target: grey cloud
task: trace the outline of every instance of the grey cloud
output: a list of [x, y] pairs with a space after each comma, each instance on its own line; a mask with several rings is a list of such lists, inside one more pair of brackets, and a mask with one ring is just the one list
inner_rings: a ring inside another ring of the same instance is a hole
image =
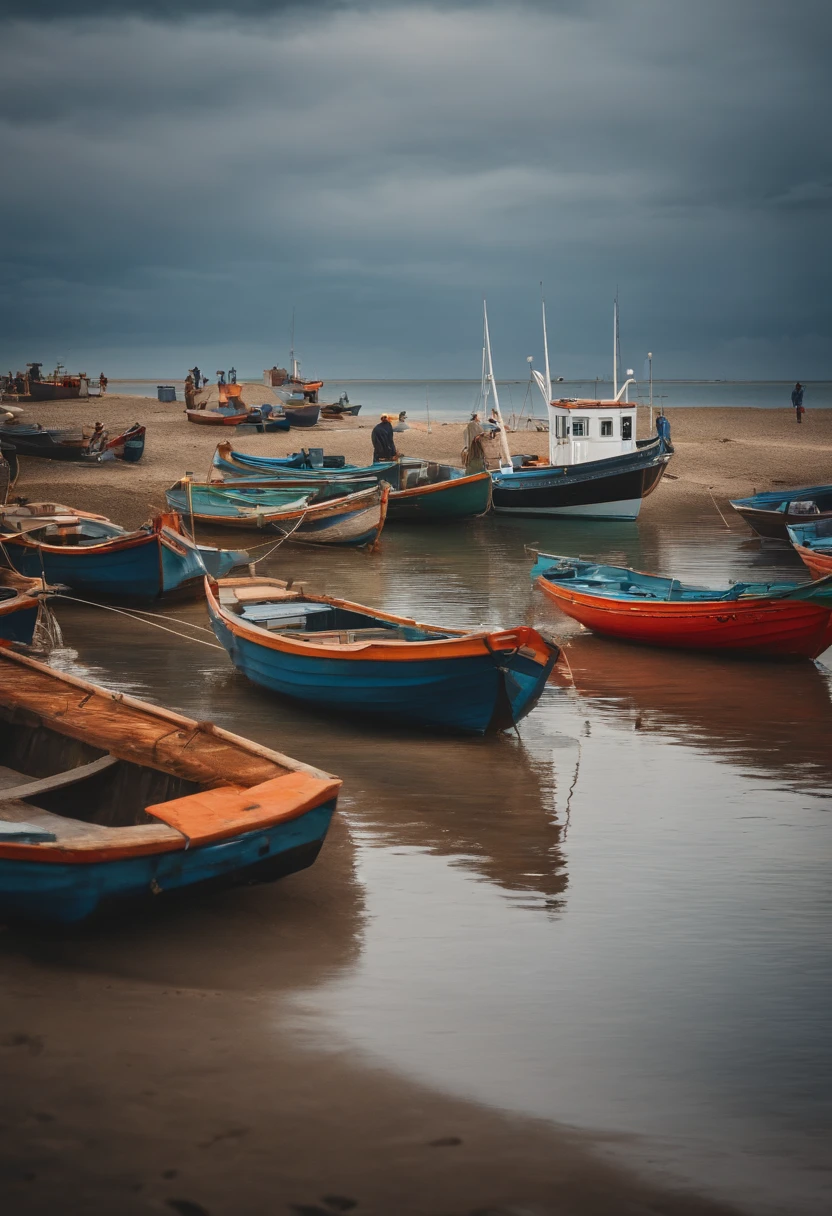
[[624, 6], [599, 0], [560, 7], [500, 4], [434, 9], [427, 5], [313, 5], [291, 21], [186, 20], [174, 27], [151, 19], [19, 23], [10, 28], [0, 87], [2, 163], [16, 166], [16, 187], [0, 196], [4, 243], [5, 332], [14, 349], [48, 335], [111, 346], [204, 340], [267, 345], [296, 301], [323, 358], [353, 360], [337, 370], [465, 373], [478, 348], [479, 298], [489, 292], [495, 339], [512, 370], [520, 370], [536, 323], [535, 284], [546, 277], [558, 351], [578, 364], [605, 359], [609, 299], [618, 281], [625, 304], [625, 336], [632, 346], [676, 352], [678, 374], [731, 374], [714, 360], [768, 359], [770, 375], [796, 351], [818, 350], [828, 322], [829, 240], [825, 210], [832, 173], [824, 128], [830, 98], [824, 58], [829, 21], [811, 0], [790, 16], [769, 0], [688, 5], [642, 0]]

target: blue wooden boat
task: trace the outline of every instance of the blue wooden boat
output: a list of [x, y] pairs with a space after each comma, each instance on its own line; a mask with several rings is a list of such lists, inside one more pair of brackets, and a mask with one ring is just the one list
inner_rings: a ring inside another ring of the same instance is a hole
[[17, 457], [26, 456], [91, 464], [100, 464], [106, 461], [118, 458], [130, 463], [139, 461], [144, 452], [146, 427], [136, 422], [119, 435], [98, 442], [93, 438], [91, 428], [87, 428], [87, 432], [81, 429], [44, 428], [39, 424], [15, 423], [0, 425], [0, 440], [14, 448]]
[[32, 643], [40, 612], [40, 596], [43, 591], [43, 582], [39, 579], [28, 579], [17, 576], [8, 571], [0, 570], [0, 648], [15, 643], [28, 645]]
[[49, 583], [66, 585], [78, 592], [121, 598], [154, 599], [171, 595], [182, 595], [198, 591], [206, 572], [220, 578], [234, 567], [248, 562], [248, 553], [196, 545], [184, 532], [179, 515], [163, 514], [135, 532], [128, 532], [104, 518], [62, 516], [53, 521], [35, 520], [35, 526], [26, 525], [13, 532], [7, 516], [3, 526], [1, 554], [14, 571], [29, 577], [42, 577]]
[[788, 540], [788, 527], [832, 518], [832, 485], [824, 485], [760, 493], [749, 497], [731, 501], [731, 505], [759, 536], [765, 539]]
[[378, 540], [385, 522], [390, 491], [388, 486], [374, 483], [360, 492], [314, 501], [311, 493], [298, 496], [298, 492], [252, 486], [238, 488], [235, 482], [214, 484], [182, 481], [166, 493], [168, 504], [188, 518], [210, 527], [231, 527], [247, 529], [265, 529], [282, 534], [295, 543], [360, 546], [373, 546]]
[[0, 657], [0, 918], [65, 923], [81, 921], [110, 901], [153, 897], [199, 884], [226, 884], [270, 881], [313, 864], [335, 809], [340, 780], [205, 722], [198, 722], [119, 693], [114, 693], [6, 650]]
[[527, 626], [491, 631], [437, 627], [327, 596], [309, 596], [293, 590], [277, 579], [231, 579], [205, 582], [208, 612], [215, 633], [237, 668], [255, 683], [282, 695], [326, 710], [366, 714], [428, 728], [474, 734], [511, 728], [532, 710], [559, 655], [558, 646]]
[[213, 463], [226, 477], [239, 476], [251, 479], [256, 476], [265, 477], [271, 480], [281, 480], [287, 477], [299, 480], [319, 480], [323, 478], [332, 482], [370, 477], [379, 480], [396, 467], [396, 462], [380, 462], [365, 466], [353, 466], [340, 463], [333, 467], [325, 463], [327, 459], [342, 461], [341, 457], [329, 458], [323, 457], [320, 464], [311, 460], [308, 453], [295, 454], [287, 458], [279, 458], [255, 456], [234, 450], [229, 442], [219, 444], [214, 454]]

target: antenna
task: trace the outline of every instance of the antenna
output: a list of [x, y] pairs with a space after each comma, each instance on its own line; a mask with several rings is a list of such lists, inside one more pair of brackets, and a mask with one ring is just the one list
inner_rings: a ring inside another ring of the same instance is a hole
[[616, 294], [614, 300], [614, 320], [613, 343], [613, 398], [617, 400], [618, 392], [618, 362], [619, 340], [619, 311], [618, 288], [616, 286]]

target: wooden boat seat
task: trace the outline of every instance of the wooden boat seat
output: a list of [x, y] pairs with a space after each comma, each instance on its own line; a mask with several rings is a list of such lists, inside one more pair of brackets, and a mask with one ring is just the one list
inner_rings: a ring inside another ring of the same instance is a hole
[[335, 631], [307, 631], [283, 630], [287, 633], [291, 632], [292, 637], [315, 644], [340, 645], [346, 645], [356, 642], [379, 640], [393, 641], [400, 637], [396, 628], [377, 627]]
[[[42, 779], [26, 780], [21, 784], [8, 784], [4, 780], [0, 786], [0, 797], [8, 799], [26, 799], [69, 786], [111, 768], [119, 763], [118, 759], [108, 754], [94, 761]], [[4, 773], [12, 774], [15, 770], [3, 769]], [[19, 778], [24, 774], [14, 774]]]
[[[0, 843], [38, 843], [44, 851], [69, 850], [75, 853], [96, 853], [113, 849], [134, 849], [142, 846], [163, 844], [169, 847], [182, 847], [183, 834], [163, 822], [122, 827], [109, 827], [83, 822], [52, 813], [22, 801], [8, 798], [8, 790], [0, 794]], [[10, 829], [5, 835], [3, 824], [24, 825], [40, 838], [34, 841], [26, 841], [25, 834]]]
[[[240, 603], [261, 602], [265, 603], [299, 599], [305, 584], [295, 584], [291, 590], [284, 588], [242, 587], [234, 589], [229, 589], [231, 593], [230, 598]], [[223, 599], [221, 594], [221, 602], [227, 602]], [[221, 589], [222, 594], [226, 589]]]

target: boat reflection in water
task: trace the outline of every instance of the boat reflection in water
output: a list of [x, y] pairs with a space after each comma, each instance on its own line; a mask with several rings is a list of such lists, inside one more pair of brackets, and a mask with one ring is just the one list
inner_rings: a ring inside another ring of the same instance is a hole
[[[832, 701], [830, 697], [832, 674], [821, 665], [811, 663], [776, 665], [697, 654], [659, 652], [583, 632], [572, 635], [565, 651], [576, 691], [604, 716], [631, 722], [634, 730], [673, 736], [717, 759], [783, 779], [798, 789], [827, 786], [832, 774]], [[562, 673], [552, 678], [563, 682]]]

